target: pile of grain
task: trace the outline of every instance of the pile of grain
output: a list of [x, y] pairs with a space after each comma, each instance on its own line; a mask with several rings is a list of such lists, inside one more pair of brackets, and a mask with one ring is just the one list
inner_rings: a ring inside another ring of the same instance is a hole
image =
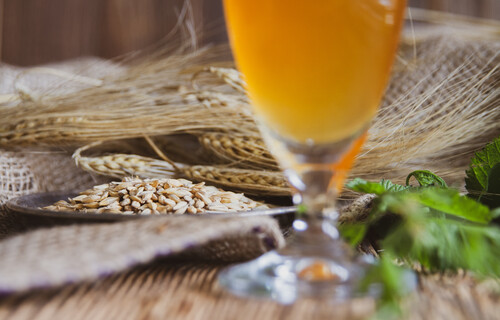
[[77, 211], [91, 213], [115, 213], [132, 215], [136, 214], [141, 215], [176, 214], [196, 214], [211, 211], [225, 212], [234, 211], [247, 211], [253, 209], [269, 208], [265, 205], [252, 200], [241, 194], [225, 191], [212, 186], [205, 186], [204, 182], [195, 184], [185, 179], [148, 179], [126, 178], [121, 181], [99, 185], [82, 192], [77, 197], [59, 201], [53, 205], [43, 208], [48, 210], [63, 211]]

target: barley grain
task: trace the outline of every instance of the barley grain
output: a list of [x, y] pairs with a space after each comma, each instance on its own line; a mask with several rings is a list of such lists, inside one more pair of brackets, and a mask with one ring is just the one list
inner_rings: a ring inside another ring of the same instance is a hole
[[101, 185], [84, 191], [79, 195], [66, 201], [62, 200], [50, 206], [45, 207], [45, 209], [59, 211], [64, 210], [79, 211], [98, 214], [108, 213], [139, 214], [143, 215], [160, 214], [198, 214], [208, 210], [225, 212], [234, 211], [245, 211], [255, 207], [264, 205], [247, 198], [243, 195], [225, 191], [212, 186], [207, 186], [203, 183], [194, 184], [190, 181], [185, 179], [149, 179], [145, 180], [126, 178], [121, 182], [112, 182], [107, 185]]

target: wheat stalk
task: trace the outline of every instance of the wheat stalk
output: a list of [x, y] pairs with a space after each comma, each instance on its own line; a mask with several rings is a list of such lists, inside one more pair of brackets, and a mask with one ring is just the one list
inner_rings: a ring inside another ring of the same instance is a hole
[[228, 164], [233, 164], [234, 166], [268, 170], [279, 170], [279, 167], [274, 158], [270, 153], [261, 137], [257, 136], [238, 135], [223, 133], [205, 133], [200, 136], [199, 140], [202, 146], [207, 150], [211, 151], [218, 158], [226, 160]]
[[[76, 155], [75, 160], [87, 170], [120, 177], [133, 171], [142, 176], [178, 174], [203, 176], [214, 181], [220, 180], [234, 186], [248, 178], [248, 183], [239, 185], [253, 190], [267, 185], [278, 188], [276, 192], [285, 192], [281, 184], [284, 180], [276, 170], [274, 159], [263, 145], [243, 90], [244, 82], [235, 70], [227, 67], [232, 62], [222, 59], [228, 52], [227, 46], [216, 46], [193, 51], [180, 51], [166, 55], [167, 49], [125, 67], [125, 71], [89, 84], [89, 88], [65, 94], [35, 94], [21, 87], [18, 100], [0, 102], [0, 146], [47, 144], [59, 146], [74, 143], [78, 145], [94, 141], [170, 135], [185, 133], [195, 135], [206, 150], [216, 156], [212, 164], [223, 162], [225, 166], [203, 166], [199, 168], [187, 163], [174, 170], [168, 162], [136, 155], [119, 155], [89, 158]], [[462, 169], [471, 153], [500, 132], [500, 41], [482, 42], [483, 36], [478, 36], [478, 40], [448, 30], [439, 35], [427, 35], [415, 41], [404, 39], [384, 102], [369, 132], [369, 138], [351, 174], [376, 180], [382, 177], [401, 179], [412, 169], [430, 169], [452, 180], [463, 179]], [[231, 183], [230, 176], [236, 173], [231, 170], [249, 170], [244, 178]], [[269, 177], [260, 179], [258, 174]], [[252, 181], [260, 183], [252, 187]]]
[[197, 165], [195, 166], [188, 166], [181, 168], [181, 172], [186, 176], [195, 181], [204, 181], [232, 189], [242, 190], [249, 194], [255, 194], [263, 196], [275, 196], [290, 195], [291, 191], [282, 173], [278, 171], [270, 171], [230, 168], [218, 166], [205, 166]]
[[102, 156], [87, 157], [82, 155], [83, 152], [88, 150], [101, 144], [103, 142], [95, 142], [76, 150], [73, 155], [76, 165], [89, 172], [119, 178], [131, 176], [137, 176], [141, 178], [187, 178], [199, 182], [206, 182], [223, 187], [228, 187], [232, 189], [245, 190], [246, 193], [263, 195], [262, 194], [277, 196], [290, 194], [290, 190], [282, 173], [278, 171], [270, 171], [229, 168], [224, 166], [194, 165], [194, 166], [168, 161], [160, 160], [148, 157], [130, 154], [114, 154]]

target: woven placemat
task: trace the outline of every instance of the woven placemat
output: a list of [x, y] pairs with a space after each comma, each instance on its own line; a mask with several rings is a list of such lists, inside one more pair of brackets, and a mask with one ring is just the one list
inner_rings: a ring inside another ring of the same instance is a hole
[[[164, 260], [155, 263], [135, 268], [127, 272], [113, 275], [96, 281], [70, 285], [60, 288], [38, 290], [11, 295], [0, 299], [0, 319], [20, 320], [24, 319], [37, 320], [72, 319], [76, 320], [141, 319], [239, 319], [243, 320], [266, 319], [364, 319], [373, 314], [375, 307], [374, 300], [361, 299], [342, 304], [334, 304], [319, 300], [306, 300], [285, 306], [267, 300], [253, 299], [242, 299], [224, 292], [217, 282], [217, 274], [225, 265], [200, 263], [180, 263]], [[478, 282], [468, 275], [461, 273], [456, 275], [420, 275], [418, 290], [406, 299], [403, 306], [406, 311], [404, 319], [417, 320], [492, 320], [497, 319], [500, 312], [500, 296], [498, 283]]]

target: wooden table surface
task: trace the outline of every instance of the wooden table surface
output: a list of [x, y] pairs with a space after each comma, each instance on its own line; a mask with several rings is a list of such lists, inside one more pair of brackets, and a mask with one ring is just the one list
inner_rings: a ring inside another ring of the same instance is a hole
[[[326, 319], [361, 319], [373, 313], [375, 303], [370, 300], [360, 300], [338, 305], [334, 305], [324, 301], [306, 300], [286, 306], [264, 300], [244, 299], [232, 296], [221, 289], [216, 280], [217, 272], [223, 266], [217, 265], [195, 264], [163, 260], [147, 266], [142, 266], [125, 273], [108, 277], [95, 282], [70, 285], [54, 289], [39, 290], [23, 294], [5, 296], [0, 299], [0, 319], [7, 319], [139, 319]], [[500, 314], [498, 283], [488, 281], [478, 284], [467, 275], [459, 274], [454, 276], [431, 275], [421, 276], [418, 290], [407, 299], [404, 303], [409, 319], [498, 319]]]

